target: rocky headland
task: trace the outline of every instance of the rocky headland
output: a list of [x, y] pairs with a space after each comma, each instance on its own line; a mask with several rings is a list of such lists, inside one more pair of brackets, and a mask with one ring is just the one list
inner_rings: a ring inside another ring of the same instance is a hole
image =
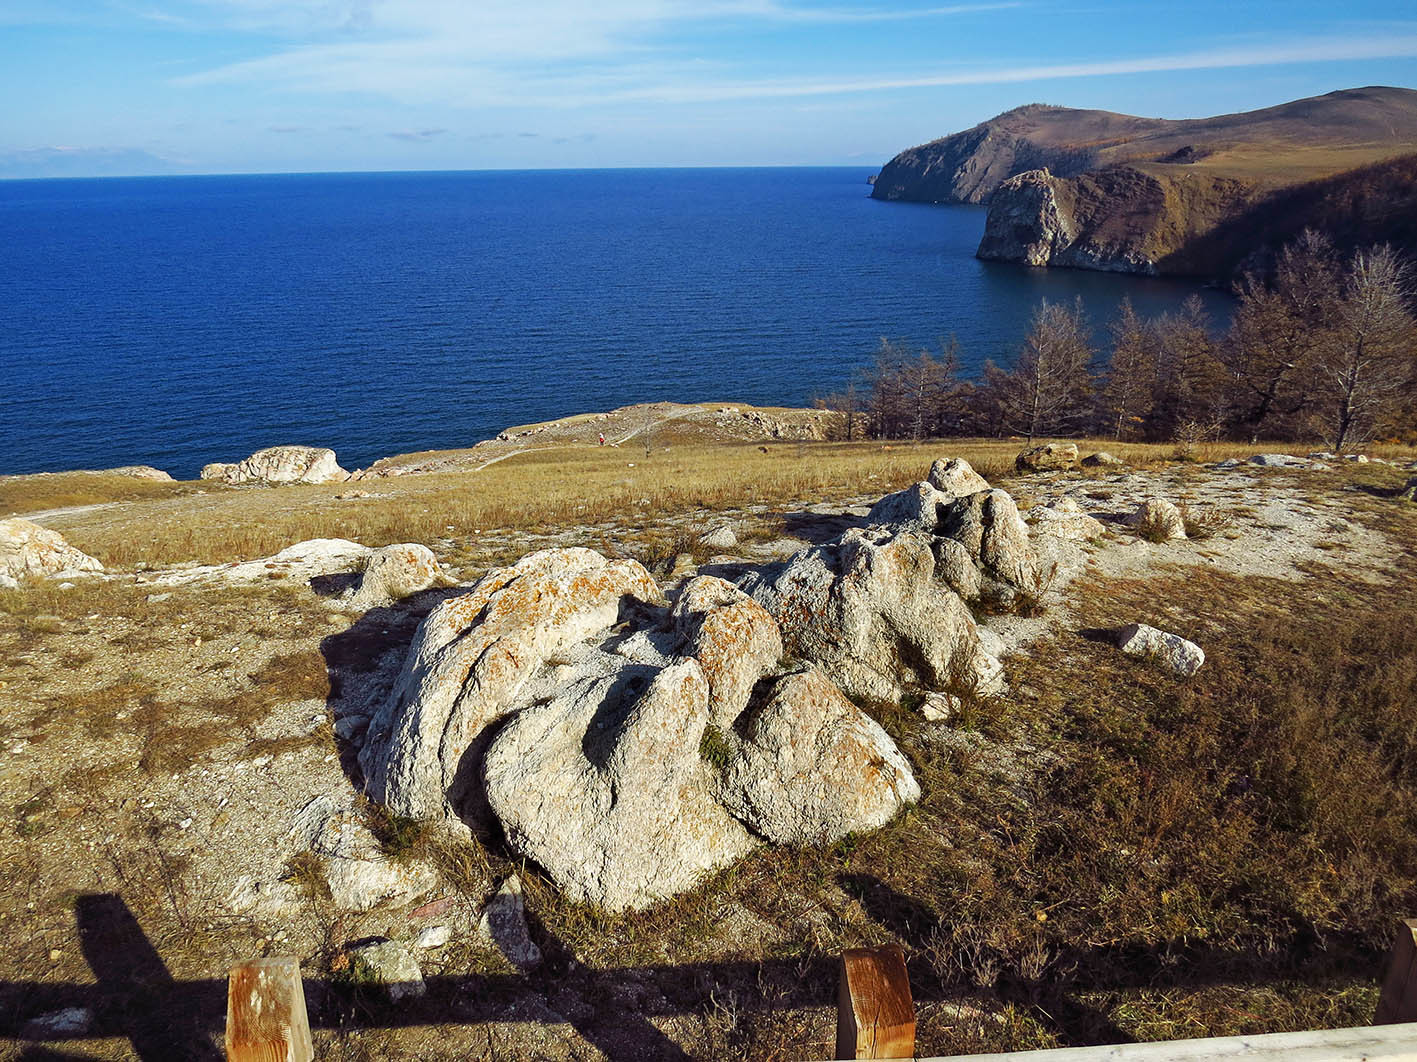
[[1413, 156], [1417, 151], [1417, 91], [1372, 86], [1336, 92], [1254, 112], [1178, 121], [1037, 105], [1019, 108], [966, 131], [905, 151], [884, 166], [871, 192], [878, 199], [942, 203], [988, 203], [989, 213], [978, 257], [1037, 266], [1059, 266], [1141, 274], [1192, 275], [1226, 280], [1241, 268], [1263, 268], [1269, 255], [1307, 226], [1321, 228], [1343, 249], [1381, 239], [1417, 246], [1417, 231], [1389, 223], [1413, 204]]

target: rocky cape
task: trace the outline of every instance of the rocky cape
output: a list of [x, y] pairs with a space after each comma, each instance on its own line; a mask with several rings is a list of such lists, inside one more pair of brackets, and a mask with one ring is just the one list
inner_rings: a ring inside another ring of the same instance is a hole
[[1407, 243], [1417, 234], [1378, 229], [1380, 218], [1402, 217], [1414, 198], [1412, 175], [1417, 144], [1417, 91], [1372, 86], [1342, 91], [1258, 111], [1181, 121], [1034, 105], [1013, 110], [965, 131], [900, 153], [883, 168], [872, 190], [873, 198], [916, 202], [989, 204], [989, 214], [978, 254], [982, 259], [1154, 275], [1193, 275], [1224, 279], [1243, 268], [1262, 268], [1271, 253], [1308, 224], [1323, 228], [1341, 248], [1381, 237]]

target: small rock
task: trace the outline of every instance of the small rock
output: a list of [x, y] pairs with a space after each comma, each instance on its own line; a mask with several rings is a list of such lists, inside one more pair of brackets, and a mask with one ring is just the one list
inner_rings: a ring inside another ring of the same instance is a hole
[[26, 1025], [22, 1035], [26, 1039], [60, 1039], [81, 1036], [91, 1028], [93, 1021], [93, 1012], [87, 1008], [71, 1007], [43, 1014], [32, 1019]]
[[713, 528], [700, 538], [700, 544], [708, 548], [720, 550], [732, 549], [738, 545], [738, 536], [730, 525], [724, 524]]
[[348, 715], [336, 720], [333, 726], [333, 732], [338, 739], [345, 741], [350, 741], [366, 731], [369, 723], [368, 717], [361, 715]]
[[1064, 497], [1050, 504], [1036, 506], [1028, 512], [1029, 519], [1033, 524], [1032, 530], [1034, 534], [1046, 535], [1069, 541], [1086, 541], [1102, 537], [1105, 531], [1101, 523], [1081, 510], [1074, 498]]
[[452, 931], [448, 925], [440, 924], [426, 927], [420, 931], [413, 942], [415, 947], [421, 949], [433, 949], [443, 946], [451, 939]]
[[165, 592], [161, 593], [151, 594], [146, 597], [147, 603], [159, 603], [169, 599], [173, 596], [171, 592]]
[[1026, 449], [1016, 456], [1015, 469], [1020, 472], [1033, 472], [1071, 469], [1078, 465], [1079, 458], [1077, 444], [1048, 443]]
[[1107, 467], [1124, 465], [1125, 462], [1106, 451], [1099, 451], [1088, 456], [1080, 461], [1083, 467]]
[[1201, 667], [1205, 659], [1205, 654], [1199, 646], [1179, 636], [1147, 625], [1134, 623], [1120, 629], [1117, 633], [1118, 646], [1122, 651], [1131, 655], [1148, 657], [1165, 666], [1181, 677], [1191, 677]]
[[958, 714], [963, 705], [962, 699], [952, 694], [932, 693], [926, 696], [919, 710], [922, 717], [929, 722], [947, 722]]
[[1163, 499], [1148, 499], [1141, 503], [1127, 521], [1138, 533], [1152, 541], [1165, 541], [1187, 538], [1184, 520], [1178, 508], [1170, 502]]
[[380, 939], [351, 949], [350, 956], [375, 983], [379, 985], [392, 1003], [424, 996], [427, 989], [418, 963], [404, 946], [392, 940]]
[[1301, 458], [1286, 454], [1259, 454], [1249, 458], [1248, 463], [1262, 467], [1297, 468], [1306, 468], [1309, 464], [1307, 459]]
[[542, 953], [530, 937], [520, 880], [514, 875], [507, 879], [483, 910], [478, 926], [478, 935], [499, 948], [508, 960], [524, 972], [533, 969], [542, 962]]
[[1412, 501], [1417, 501], [1417, 476], [1411, 476], [1408, 480], [1404, 488], [1397, 496], [1399, 500]]

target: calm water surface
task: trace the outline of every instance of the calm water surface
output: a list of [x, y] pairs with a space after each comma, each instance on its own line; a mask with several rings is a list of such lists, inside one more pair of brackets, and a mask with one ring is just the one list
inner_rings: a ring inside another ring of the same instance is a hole
[[[207, 461], [238, 459], [264, 446], [288, 442], [332, 446], [350, 469], [400, 451], [467, 446], [507, 426], [640, 401], [720, 399], [793, 406], [842, 386], [854, 368], [868, 365], [881, 335], [933, 346], [939, 337], [957, 333], [968, 365], [1012, 358], [1036, 300], [1082, 297], [1099, 327], [1127, 294], [1143, 313], [1173, 310], [1197, 285], [1081, 272], [1034, 270], [974, 260], [984, 210], [870, 201], [865, 168], [795, 168], [244, 176], [0, 182], [0, 473], [148, 463], [189, 478]], [[1217, 318], [1230, 313], [1227, 296], [1202, 292]]]

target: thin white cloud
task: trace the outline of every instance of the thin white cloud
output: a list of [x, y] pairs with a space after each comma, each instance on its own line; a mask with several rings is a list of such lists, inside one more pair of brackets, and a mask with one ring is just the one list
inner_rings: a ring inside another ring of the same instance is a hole
[[1319, 37], [1267, 43], [1250, 43], [1168, 54], [1048, 64], [963, 65], [908, 75], [869, 75], [759, 79], [732, 78], [727, 70], [709, 63], [672, 63], [656, 58], [652, 51], [616, 45], [608, 28], [598, 36], [587, 27], [540, 36], [516, 19], [501, 22], [490, 46], [484, 38], [471, 43], [464, 34], [310, 45], [180, 78], [178, 84], [246, 83], [309, 93], [358, 93], [413, 104], [439, 104], [465, 107], [528, 106], [566, 108], [608, 103], [711, 103], [742, 100], [822, 97], [956, 86], [1004, 84], [1184, 71], [1417, 57], [1417, 25], [1408, 23], [1381, 34]]
[[1326, 38], [1282, 44], [1224, 48], [1167, 55], [1061, 64], [1036, 64], [963, 70], [907, 77], [863, 77], [842, 79], [741, 81], [733, 83], [707, 82], [645, 87], [640, 90], [620, 94], [620, 98], [672, 102], [715, 102], [743, 99], [820, 96], [920, 88], [1017, 83], [1120, 75], [1395, 58], [1417, 58], [1417, 32], [1396, 35], [1342, 39]]

